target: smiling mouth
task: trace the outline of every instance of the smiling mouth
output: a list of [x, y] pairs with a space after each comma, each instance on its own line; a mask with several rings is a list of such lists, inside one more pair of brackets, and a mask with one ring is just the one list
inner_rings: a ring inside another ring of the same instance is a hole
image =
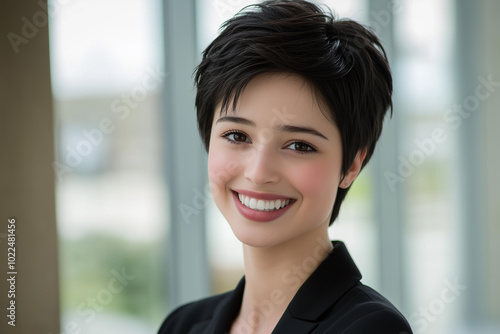
[[239, 200], [244, 206], [256, 211], [269, 212], [277, 211], [284, 208], [293, 203], [294, 199], [286, 199], [266, 200], [258, 199], [235, 192]]

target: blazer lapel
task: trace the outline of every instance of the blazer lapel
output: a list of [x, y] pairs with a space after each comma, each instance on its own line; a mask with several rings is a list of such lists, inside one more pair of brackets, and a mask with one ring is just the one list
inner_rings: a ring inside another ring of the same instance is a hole
[[292, 333], [309, 334], [313, 332], [318, 325], [316, 322], [312, 322], [296, 318], [292, 316], [288, 309], [287, 309], [276, 326], [272, 333], [273, 334], [288, 334]]
[[287, 334], [292, 332], [297, 333], [311, 333], [318, 324], [318, 319], [335, 304], [337, 300], [358, 283], [362, 277], [354, 262], [350, 256], [343, 242], [339, 241], [332, 241], [334, 248], [331, 252], [299, 289], [273, 332], [273, 334]]
[[205, 321], [199, 322], [190, 329], [189, 334], [225, 334], [228, 330], [239, 312], [241, 305], [245, 283], [245, 278], [243, 277], [240, 281], [235, 289], [227, 294], [223, 300], [215, 307], [214, 314], [212, 318]]

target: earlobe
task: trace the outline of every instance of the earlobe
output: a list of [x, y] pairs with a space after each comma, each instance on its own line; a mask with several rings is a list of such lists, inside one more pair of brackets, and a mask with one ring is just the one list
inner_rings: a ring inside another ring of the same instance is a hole
[[363, 165], [363, 162], [366, 156], [367, 150], [368, 149], [364, 148], [357, 153], [348, 171], [341, 181], [340, 185], [338, 186], [341, 188], [345, 188], [345, 189], [349, 187], [358, 175]]

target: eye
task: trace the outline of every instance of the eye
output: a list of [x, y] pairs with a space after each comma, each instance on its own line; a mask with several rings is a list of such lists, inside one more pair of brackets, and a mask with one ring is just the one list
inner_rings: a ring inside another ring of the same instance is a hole
[[286, 148], [288, 148], [297, 152], [298, 153], [302, 154], [306, 154], [313, 153], [317, 151], [314, 147], [304, 142], [298, 141], [296, 141], [287, 146]]
[[244, 133], [240, 131], [231, 130], [225, 133], [221, 136], [231, 143], [235, 144], [244, 143], [248, 143], [251, 141], [247, 138], [249, 137]]

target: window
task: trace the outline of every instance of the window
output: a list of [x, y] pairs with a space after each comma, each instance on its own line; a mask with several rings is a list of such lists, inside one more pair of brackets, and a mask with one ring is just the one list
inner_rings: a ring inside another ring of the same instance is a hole
[[55, 165], [60, 264], [60, 292], [63, 330], [78, 328], [83, 332], [130, 333], [153, 333], [165, 315], [165, 271], [166, 203], [167, 193], [162, 169], [161, 113], [160, 93], [164, 78], [161, 25], [161, 3], [157, 1], [128, 0], [124, 1], [82, 1], [76, 0], [63, 4], [53, 1], [52, 6], [57, 9], [50, 22], [52, 80], [55, 103], [56, 161]]

